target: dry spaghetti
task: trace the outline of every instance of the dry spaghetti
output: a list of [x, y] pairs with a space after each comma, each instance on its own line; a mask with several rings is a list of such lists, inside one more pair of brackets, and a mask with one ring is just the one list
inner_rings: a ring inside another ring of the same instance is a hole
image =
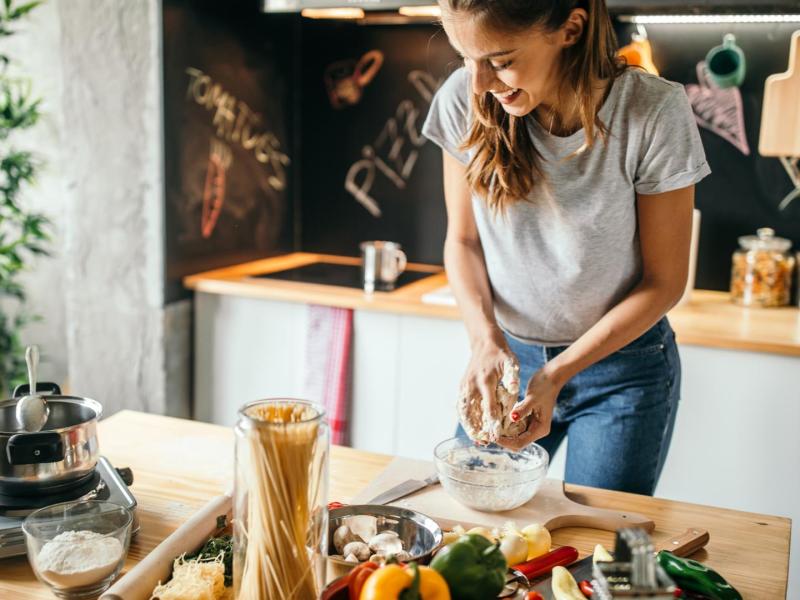
[[[236, 529], [234, 579], [237, 600], [285, 599], [313, 600], [318, 597], [319, 574], [323, 564], [320, 551], [324, 534], [325, 517], [324, 504], [327, 438], [319, 435], [322, 424], [321, 413], [310, 404], [290, 401], [266, 401], [248, 406], [243, 412], [247, 422], [237, 449], [237, 486], [245, 485], [247, 499], [241, 502], [235, 524]], [[243, 495], [237, 489], [237, 505]]]

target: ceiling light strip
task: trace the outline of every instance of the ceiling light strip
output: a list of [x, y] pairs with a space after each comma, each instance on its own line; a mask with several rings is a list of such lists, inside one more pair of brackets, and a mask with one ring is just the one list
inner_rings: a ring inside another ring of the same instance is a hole
[[620, 21], [644, 25], [653, 24], [725, 24], [748, 23], [800, 23], [800, 14], [748, 14], [712, 15], [685, 15], [625, 15], [619, 17]]
[[303, 17], [314, 19], [365, 19], [365, 13], [363, 9], [354, 7], [339, 7], [337, 8], [305, 8], [300, 12]]
[[422, 17], [441, 18], [441, 8], [437, 5], [423, 5], [421, 6], [403, 6], [398, 9], [399, 14], [408, 17]]

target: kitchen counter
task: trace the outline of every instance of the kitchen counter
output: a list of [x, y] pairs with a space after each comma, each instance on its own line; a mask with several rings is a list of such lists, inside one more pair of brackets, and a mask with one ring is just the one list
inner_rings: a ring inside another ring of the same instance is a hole
[[[447, 286], [446, 276], [435, 267], [410, 263], [409, 269], [431, 272], [431, 276], [391, 292], [377, 292], [369, 295], [358, 289], [248, 277], [255, 274], [278, 271], [324, 260], [346, 264], [358, 264], [360, 259], [307, 253], [294, 253], [202, 273], [185, 278], [184, 283], [188, 288], [201, 292], [281, 301], [323, 305], [455, 320], [461, 318], [457, 307], [423, 302], [423, 296]], [[800, 356], [800, 309], [792, 307], [769, 309], [745, 308], [732, 304], [724, 292], [696, 290], [689, 302], [672, 310], [669, 317], [680, 344]]]
[[[137, 499], [141, 530], [132, 543], [126, 564], [128, 570], [212, 497], [230, 487], [233, 461], [233, 432], [228, 428], [196, 422], [123, 410], [99, 424], [99, 437], [103, 454], [117, 467], [131, 466], [135, 479], [132, 490]], [[692, 556], [720, 571], [749, 600], [784, 598], [786, 593], [790, 527], [789, 519], [568, 485], [567, 490], [573, 499], [592, 506], [644, 513], [656, 522], [655, 541], [680, 533], [693, 525], [710, 531], [711, 540], [707, 547]], [[329, 498], [346, 502], [367, 485], [390, 461], [392, 457], [335, 446], [331, 452]], [[51, 599], [51, 593], [35, 579], [25, 556], [0, 561], [0, 597], [18, 600]], [[575, 545], [583, 555], [590, 554], [595, 543], [612, 545], [613, 533], [586, 528], [566, 528], [553, 532], [554, 545]]]

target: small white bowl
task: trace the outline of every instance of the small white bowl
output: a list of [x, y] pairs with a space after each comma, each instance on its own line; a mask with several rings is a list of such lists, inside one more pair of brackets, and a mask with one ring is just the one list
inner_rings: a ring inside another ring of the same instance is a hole
[[[48, 586], [57, 597], [72, 600], [95, 598], [108, 588], [120, 571], [124, 563], [130, 543], [133, 515], [127, 508], [113, 503], [92, 500], [60, 503], [34, 511], [23, 520], [22, 528], [25, 534], [28, 559], [37, 578]], [[78, 559], [80, 547], [88, 543], [95, 544], [97, 555], [92, 568], [81, 568], [82, 561]], [[86, 531], [99, 534], [87, 542], [75, 541], [75, 537]]]
[[441, 442], [434, 448], [434, 460], [441, 484], [450, 496], [462, 504], [481, 511], [496, 512], [514, 509], [526, 503], [534, 497], [546, 475], [550, 458], [546, 450], [537, 444], [531, 444], [522, 450], [515, 452], [495, 445], [481, 446], [467, 439], [456, 437]]

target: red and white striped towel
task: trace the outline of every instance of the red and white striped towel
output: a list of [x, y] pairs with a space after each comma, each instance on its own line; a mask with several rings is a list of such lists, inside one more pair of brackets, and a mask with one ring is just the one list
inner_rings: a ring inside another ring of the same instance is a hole
[[351, 354], [353, 311], [349, 309], [314, 305], [309, 305], [308, 325], [306, 337], [304, 397], [325, 406], [331, 434], [331, 444], [347, 444], [349, 435]]

